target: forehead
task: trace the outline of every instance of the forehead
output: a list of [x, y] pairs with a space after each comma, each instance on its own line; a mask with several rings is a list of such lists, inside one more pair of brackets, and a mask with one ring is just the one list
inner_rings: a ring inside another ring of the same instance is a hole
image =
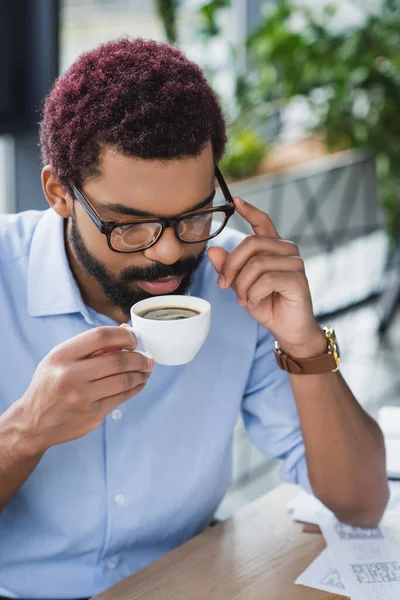
[[128, 207], [166, 216], [179, 214], [186, 211], [210, 195], [214, 188], [214, 166], [212, 148], [210, 143], [199, 156], [166, 161], [154, 160], [145, 160], [134, 157], [125, 156], [113, 149], [107, 149], [103, 151], [100, 163], [100, 174], [85, 183], [84, 189], [89, 198], [96, 201], [97, 207], [106, 202], [122, 204]]

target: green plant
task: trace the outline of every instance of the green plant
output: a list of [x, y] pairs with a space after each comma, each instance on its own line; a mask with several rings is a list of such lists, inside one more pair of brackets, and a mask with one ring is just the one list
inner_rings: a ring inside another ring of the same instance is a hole
[[[198, 12], [200, 19], [199, 25], [197, 33], [206, 40], [219, 34], [218, 16], [222, 10], [230, 6], [231, 0], [205, 0], [198, 6]], [[168, 41], [174, 44], [178, 42], [178, 19], [181, 0], [155, 0], [155, 6], [157, 14], [161, 20], [166, 37]]]
[[[229, 138], [226, 152], [220, 166], [226, 175], [235, 178], [248, 177], [256, 173], [266, 152], [266, 146], [256, 133], [251, 114], [246, 115], [236, 107], [225, 107], [225, 115], [227, 119]], [[221, 13], [231, 5], [231, 0], [204, 0], [198, 7], [199, 22], [195, 34], [202, 39], [205, 45], [213, 38], [220, 34], [219, 22]], [[171, 43], [177, 43], [179, 36], [177, 24], [179, 15], [180, 0], [156, 0], [156, 6], [157, 12], [162, 22], [166, 37]], [[207, 76], [212, 80], [214, 74], [210, 69], [206, 69]]]
[[199, 6], [199, 13], [201, 17], [200, 33], [207, 39], [216, 36], [220, 33], [220, 30], [218, 22], [218, 18], [221, 10], [228, 8], [231, 4], [231, 0], [206, 0]]
[[400, 242], [400, 187], [399, 182], [400, 120], [398, 116], [400, 105], [400, 10], [397, 0], [383, 0], [376, 12], [367, 11], [366, 2], [359, 2], [360, 10], [365, 10], [362, 24], [345, 31], [334, 27], [335, 10], [331, 7], [326, 9], [322, 19], [317, 19], [313, 11], [295, 7], [290, 0], [280, 0], [276, 6], [267, 10], [262, 25], [248, 41], [249, 71], [245, 78], [239, 81], [242, 109], [266, 114], [287, 104], [288, 100], [300, 96], [306, 99], [315, 117], [315, 128], [323, 133], [329, 146], [333, 148], [361, 147], [372, 151], [376, 156], [381, 195], [387, 219], [387, 227], [393, 241]]
[[162, 22], [165, 33], [168, 41], [174, 44], [178, 42], [177, 20], [179, 5], [179, 0], [156, 0], [156, 4], [155, 4], [157, 13]]
[[233, 125], [230, 129], [227, 147], [225, 154], [220, 164], [223, 173], [232, 178], [241, 178], [248, 177], [256, 173], [266, 153], [266, 146], [256, 133], [248, 129]]

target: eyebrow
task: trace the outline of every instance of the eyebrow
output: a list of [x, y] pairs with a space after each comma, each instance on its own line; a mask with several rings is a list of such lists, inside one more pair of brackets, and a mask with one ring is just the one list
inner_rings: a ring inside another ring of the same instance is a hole
[[[140, 210], [135, 208], [131, 208], [121, 204], [115, 203], [102, 203], [99, 208], [126, 215], [142, 218], [160, 218], [160, 216], [150, 212]], [[212, 193], [207, 197], [203, 200], [182, 214], [190, 213], [205, 207], [214, 199], [216, 192], [215, 188]]]

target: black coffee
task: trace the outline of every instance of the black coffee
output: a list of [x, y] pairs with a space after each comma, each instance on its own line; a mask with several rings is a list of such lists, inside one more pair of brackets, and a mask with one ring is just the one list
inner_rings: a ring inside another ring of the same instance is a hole
[[200, 311], [192, 309], [180, 307], [166, 306], [164, 307], [157, 307], [145, 310], [137, 313], [138, 316], [145, 319], [165, 321], [186, 319], [200, 315]]

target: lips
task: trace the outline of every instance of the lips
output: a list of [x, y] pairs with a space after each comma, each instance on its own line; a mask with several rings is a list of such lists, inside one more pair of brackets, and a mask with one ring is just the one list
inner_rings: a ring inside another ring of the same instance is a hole
[[167, 277], [159, 280], [150, 282], [144, 281], [138, 281], [137, 284], [140, 287], [146, 292], [155, 295], [161, 295], [165, 294], [172, 293], [178, 288], [182, 281], [182, 277]]

